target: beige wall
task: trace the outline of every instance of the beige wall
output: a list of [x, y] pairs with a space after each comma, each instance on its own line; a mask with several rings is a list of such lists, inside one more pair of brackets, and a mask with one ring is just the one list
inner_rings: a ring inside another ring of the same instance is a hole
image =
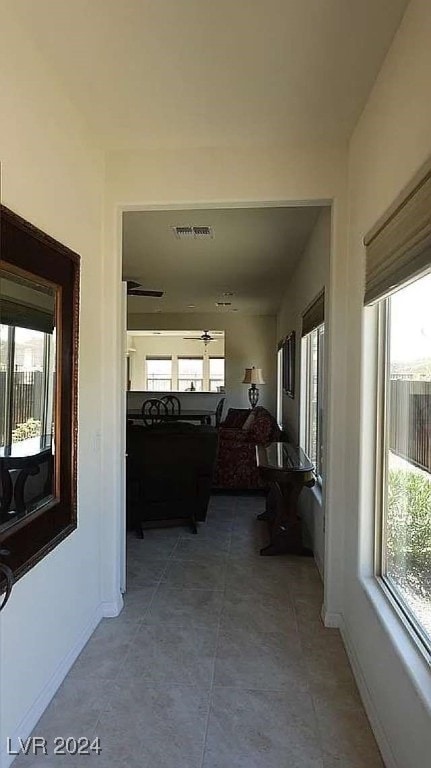
[[12, 760], [5, 755], [6, 737], [28, 736], [75, 657], [101, 617], [99, 540], [101, 531], [100, 502], [103, 474], [100, 455], [101, 425], [100, 393], [103, 379], [100, 339], [103, 333], [101, 322], [102, 283], [101, 226], [103, 183], [103, 159], [95, 150], [82, 122], [65, 96], [55, 77], [16, 21], [12, 3], [2, 3], [1, 19], [2, 39], [0, 50], [0, 158], [2, 165], [2, 203], [79, 253], [82, 258], [81, 325], [79, 363], [79, 438], [78, 529], [28, 573], [15, 584], [10, 601], [0, 617], [0, 661], [1, 683], [0, 706], [0, 765], [5, 766]]
[[[304, 311], [317, 295], [324, 289], [328, 292], [329, 286], [330, 255], [331, 241], [331, 211], [329, 207], [322, 210], [310, 236], [308, 243], [289, 280], [280, 310], [277, 316], [277, 337], [279, 341], [293, 329], [296, 334], [295, 399], [283, 394], [283, 423], [287, 428], [293, 442], [299, 441], [301, 350], [302, 316]], [[325, 301], [329, 303], [329, 294]]]
[[347, 290], [349, 310], [347, 331], [349, 343], [346, 349], [348, 405], [345, 412], [344, 425], [345, 452], [348, 457], [348, 489], [345, 506], [346, 521], [344, 555], [345, 597], [343, 615], [345, 630], [376, 732], [384, 751], [386, 765], [401, 768], [415, 768], [429, 764], [431, 749], [431, 691], [429, 667], [381, 591], [373, 575], [373, 543], [374, 539], [373, 486], [374, 473], [373, 432], [375, 413], [373, 361], [375, 352], [374, 309], [363, 310], [363, 288], [365, 271], [363, 237], [431, 154], [431, 110], [430, 87], [431, 57], [431, 3], [427, 0], [412, 0], [386, 59], [351, 141], [349, 161], [349, 231], [348, 258], [349, 280]]
[[[301, 371], [301, 348], [302, 316], [304, 311], [324, 288], [326, 311], [328, 309], [330, 298], [329, 286], [330, 280], [331, 222], [331, 209], [327, 207], [322, 209], [303, 254], [292, 274], [277, 319], [277, 338], [281, 339], [292, 330], [296, 332], [295, 399], [283, 394], [283, 424], [287, 430], [290, 440], [295, 443], [300, 441]], [[324, 574], [325, 564], [325, 512], [326, 480], [324, 476], [322, 489], [316, 486], [312, 489], [304, 489], [300, 499], [301, 512], [320, 572]], [[329, 349], [330, 328], [328, 311], [325, 326], [325, 349]], [[324, 432], [325, 456], [327, 452], [326, 427], [328, 407], [325, 399], [323, 411], [325, 415]]]
[[261, 386], [259, 403], [275, 414], [276, 376], [276, 321], [275, 316], [263, 316], [235, 315], [226, 313], [188, 314], [162, 313], [158, 314], [133, 314], [128, 317], [128, 330], [138, 330], [153, 329], [156, 323], [159, 330], [180, 330], [186, 327], [212, 328], [225, 331], [225, 383], [226, 394], [225, 413], [228, 407], [249, 407], [247, 392], [249, 387], [242, 384], [245, 368], [253, 365], [262, 368], [267, 384]]

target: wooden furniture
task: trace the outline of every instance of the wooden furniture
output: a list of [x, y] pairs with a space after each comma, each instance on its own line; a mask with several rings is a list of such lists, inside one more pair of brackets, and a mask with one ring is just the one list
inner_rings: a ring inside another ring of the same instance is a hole
[[180, 414], [181, 410], [181, 404], [179, 398], [174, 395], [170, 394], [162, 397], [159, 399], [167, 405], [168, 411], [171, 414]]
[[141, 410], [141, 417], [145, 425], [148, 426], [162, 422], [169, 414], [168, 405], [160, 399], [156, 398], [151, 398], [144, 401]]
[[[10, 523], [33, 509], [37, 508], [52, 500], [52, 481], [53, 463], [52, 442], [51, 435], [36, 437], [17, 442], [11, 445], [0, 447], [0, 475], [2, 492], [0, 502], [0, 523]], [[26, 487], [29, 476], [40, 476], [40, 481], [34, 484], [33, 492], [28, 492]]]
[[[211, 425], [211, 421], [215, 416], [215, 410], [201, 409], [182, 409], [180, 413], [170, 413], [167, 411], [163, 416], [163, 421], [194, 421], [206, 425]], [[142, 419], [142, 408], [140, 409], [127, 409], [127, 419]]]
[[217, 450], [218, 432], [214, 427], [178, 422], [165, 422], [147, 427], [131, 423], [127, 427], [127, 523], [141, 538], [145, 527], [159, 527], [187, 522], [192, 526], [193, 533], [197, 533], [197, 523], [205, 520], [211, 491], [212, 479]]
[[219, 401], [216, 407], [215, 416], [215, 426], [219, 428], [221, 421], [224, 403], [226, 398], [222, 397]]
[[311, 551], [304, 548], [302, 541], [302, 524], [297, 509], [298, 499], [303, 487], [311, 487], [315, 484], [314, 466], [300, 447], [292, 445], [286, 442], [273, 442], [268, 445], [256, 445], [257, 466], [262, 479], [269, 484], [266, 509], [257, 519], [267, 520], [270, 539], [270, 543], [259, 551], [261, 555], [293, 554], [298, 555], [312, 555]]

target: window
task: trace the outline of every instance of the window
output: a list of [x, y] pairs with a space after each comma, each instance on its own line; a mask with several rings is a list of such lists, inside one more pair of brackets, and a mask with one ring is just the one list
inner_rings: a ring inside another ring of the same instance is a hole
[[318, 478], [322, 478], [324, 472], [323, 465], [324, 460], [323, 451], [323, 412], [324, 390], [324, 325], [323, 323], [302, 337], [302, 345], [301, 378], [302, 396], [301, 419], [301, 444], [304, 450], [314, 465]]
[[380, 366], [381, 397], [379, 403], [379, 465], [377, 507], [378, 539], [377, 570], [391, 594], [427, 648], [431, 651], [431, 316], [430, 311], [431, 273], [401, 288], [389, 297], [379, 302], [380, 328]]
[[194, 357], [192, 358], [178, 357], [178, 391], [203, 391], [203, 357]]
[[225, 362], [224, 358], [217, 358], [213, 357], [209, 359], [209, 391], [214, 392], [223, 392], [225, 383]]
[[146, 357], [146, 368], [147, 372], [146, 379], [146, 389], [152, 391], [171, 391], [172, 387], [172, 359], [168, 358]]
[[277, 353], [277, 413], [276, 413], [278, 425], [282, 428], [283, 418], [283, 348], [280, 342], [280, 344]]

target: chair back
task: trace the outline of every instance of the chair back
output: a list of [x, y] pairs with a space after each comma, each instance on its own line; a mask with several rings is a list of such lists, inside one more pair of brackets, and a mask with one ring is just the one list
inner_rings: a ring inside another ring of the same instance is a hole
[[220, 425], [221, 421], [223, 408], [225, 400], [225, 398], [221, 398], [218, 403], [216, 408], [215, 415], [215, 426], [217, 427]]
[[181, 411], [181, 404], [179, 398], [174, 395], [170, 395], [166, 395], [161, 398], [160, 397], [161, 401], [165, 403], [168, 409], [169, 414], [174, 415], [180, 415]]
[[155, 398], [150, 398], [143, 402], [141, 413], [143, 422], [147, 427], [162, 422], [165, 417], [169, 415], [168, 407], [162, 400]]

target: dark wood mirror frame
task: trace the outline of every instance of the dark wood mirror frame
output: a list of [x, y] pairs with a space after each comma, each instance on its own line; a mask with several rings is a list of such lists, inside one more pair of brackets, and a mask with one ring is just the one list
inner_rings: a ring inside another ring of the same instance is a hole
[[[0, 559], [3, 564], [1, 571], [12, 571], [14, 580], [18, 579], [39, 561], [77, 527], [77, 412], [80, 256], [41, 231], [2, 205], [0, 211], [0, 267], [11, 272], [52, 285], [57, 291], [55, 318], [57, 351], [56, 358], [55, 424], [54, 428], [55, 450], [54, 462], [55, 476], [53, 500], [19, 519], [0, 532]], [[0, 584], [0, 591], [7, 589], [5, 579]]]

